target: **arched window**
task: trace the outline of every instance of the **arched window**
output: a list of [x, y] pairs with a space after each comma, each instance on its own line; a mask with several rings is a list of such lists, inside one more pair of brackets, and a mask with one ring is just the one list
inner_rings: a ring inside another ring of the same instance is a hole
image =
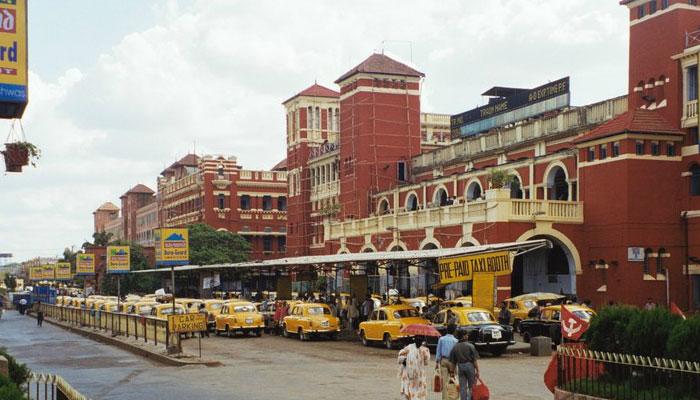
[[516, 175], [512, 175], [511, 181], [510, 184], [510, 198], [513, 199], [519, 199], [523, 198], [522, 186], [519, 177]]
[[448, 203], [448, 198], [447, 191], [443, 188], [439, 188], [435, 193], [434, 199], [433, 202], [434, 206], [446, 206]]
[[468, 185], [466, 193], [466, 201], [470, 201], [479, 200], [481, 197], [482, 193], [482, 189], [480, 183], [476, 181], [473, 181]]
[[218, 208], [220, 209], [224, 209], [225, 207], [225, 195], [221, 194], [219, 194], [218, 197]]
[[557, 200], [564, 201], [568, 200], [568, 190], [569, 190], [566, 173], [561, 166], [554, 166], [549, 172], [547, 176], [548, 200]]
[[217, 173], [219, 178], [223, 178], [224, 176], [224, 166], [221, 164], [220, 163], [217, 167]]
[[690, 188], [690, 194], [693, 196], [700, 196], [700, 165], [694, 163], [690, 168], [691, 177]]
[[382, 199], [379, 204], [378, 207], [378, 214], [381, 215], [385, 215], [389, 213], [390, 211], [389, 203], [387, 199]]
[[278, 199], [278, 205], [277, 209], [280, 211], [286, 211], [287, 209], [287, 198], [284, 196], [279, 196]]
[[407, 197], [406, 204], [406, 211], [416, 211], [418, 208], [418, 200], [416, 195], [412, 193]]

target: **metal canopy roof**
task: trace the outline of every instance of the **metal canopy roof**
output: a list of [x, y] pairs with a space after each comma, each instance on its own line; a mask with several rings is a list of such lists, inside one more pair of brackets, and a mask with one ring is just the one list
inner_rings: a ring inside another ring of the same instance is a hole
[[[473, 254], [500, 251], [516, 251], [520, 254], [545, 247], [552, 248], [551, 242], [545, 239], [477, 246], [423, 250], [350, 253], [331, 255], [291, 257], [253, 262], [246, 262], [227, 264], [199, 265], [189, 265], [174, 267], [174, 271], [196, 271], [226, 269], [244, 269], [248, 268], [265, 270], [276, 269], [284, 267], [328, 265], [343, 263], [359, 263], [372, 262], [385, 263], [393, 261], [407, 261]], [[171, 268], [166, 267], [151, 269], [130, 272], [134, 273], [170, 272]]]

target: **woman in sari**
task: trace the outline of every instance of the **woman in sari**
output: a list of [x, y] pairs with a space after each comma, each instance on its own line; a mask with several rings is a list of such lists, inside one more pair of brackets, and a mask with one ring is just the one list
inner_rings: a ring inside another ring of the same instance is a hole
[[398, 356], [399, 368], [399, 377], [401, 381], [401, 400], [425, 400], [427, 397], [427, 383], [424, 368], [430, 362], [430, 353], [422, 338], [418, 337], [414, 337], [412, 342], [401, 350]]

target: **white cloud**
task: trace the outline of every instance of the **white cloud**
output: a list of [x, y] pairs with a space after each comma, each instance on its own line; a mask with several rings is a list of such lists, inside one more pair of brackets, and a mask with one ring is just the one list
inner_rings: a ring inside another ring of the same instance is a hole
[[395, 0], [380, 2], [368, 0], [333, 2], [319, 0], [302, 2], [201, 0], [184, 7], [174, 0], [154, 9], [154, 26], [125, 36], [117, 44], [107, 44], [91, 65], [75, 65], [54, 82], [45, 82], [36, 72], [30, 75], [31, 100], [25, 119], [28, 137], [42, 148], [44, 155], [37, 170], [31, 169], [19, 176], [0, 176], [0, 250], [13, 251], [21, 257], [58, 254], [65, 245], [80, 244], [92, 234], [92, 211], [104, 201], [113, 201], [136, 182], [154, 186], [158, 171], [196, 146], [199, 153], [234, 154], [245, 168], [269, 168], [285, 156], [282, 101], [315, 81], [334, 88], [332, 81], [384, 44], [387, 51], [411, 61], [427, 74], [422, 101], [424, 110], [449, 113], [461, 112], [480, 103], [479, 93], [493, 85], [532, 86], [570, 74], [576, 102], [590, 102], [623, 93], [626, 87], [627, 11], [613, 2], [565, 1], [552, 0], [467, 2], [458, 0], [430, 1]]

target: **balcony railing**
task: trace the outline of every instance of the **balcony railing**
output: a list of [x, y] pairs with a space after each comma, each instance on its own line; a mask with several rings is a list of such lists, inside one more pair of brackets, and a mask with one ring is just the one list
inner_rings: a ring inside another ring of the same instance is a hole
[[313, 201], [320, 199], [331, 197], [338, 196], [339, 192], [339, 181], [334, 181], [325, 183], [317, 185], [311, 188], [310, 200]]
[[698, 100], [694, 100], [686, 102], [685, 107], [685, 118], [697, 117], [698, 109]]
[[397, 210], [384, 215], [373, 216], [368, 218], [338, 222], [330, 222], [326, 224], [325, 240], [332, 240], [344, 237], [354, 237], [380, 233], [396, 229], [403, 231], [423, 229], [428, 227], [461, 225], [465, 223], [516, 222], [534, 222], [541, 221], [557, 223], [569, 223], [578, 224], [583, 223], [583, 203], [571, 201], [527, 200], [488, 196], [486, 200], [482, 200], [453, 205], [431, 208], [425, 208], [413, 211]]

